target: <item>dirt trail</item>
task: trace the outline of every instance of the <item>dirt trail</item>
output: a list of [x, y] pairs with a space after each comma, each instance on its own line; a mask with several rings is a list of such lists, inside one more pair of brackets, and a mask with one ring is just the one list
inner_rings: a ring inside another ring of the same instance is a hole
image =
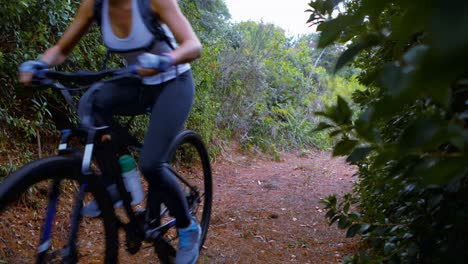
[[[293, 153], [285, 153], [281, 155], [281, 162], [276, 162], [259, 156], [247, 157], [236, 153], [219, 159], [212, 163], [214, 182], [214, 195], [212, 217], [207, 239], [199, 259], [198, 263], [314, 263], [338, 263], [344, 255], [349, 255], [357, 250], [356, 242], [345, 238], [345, 233], [335, 227], [329, 227], [324, 217], [325, 212], [321, 208], [320, 199], [330, 194], [342, 194], [352, 189], [354, 168], [348, 165], [341, 159], [332, 159], [329, 152], [313, 151], [309, 154], [299, 156]], [[27, 236], [33, 231], [24, 223], [32, 221], [37, 217], [27, 210], [19, 214], [15, 212], [6, 216], [10, 221], [5, 221], [0, 227], [0, 240], [13, 227], [18, 228], [18, 232]], [[129, 255], [124, 248], [124, 236], [121, 237], [120, 263], [159, 263], [151, 245], [146, 245], [135, 255]], [[88, 240], [94, 245], [103, 245], [102, 236], [94, 236], [89, 232], [99, 232], [100, 222], [92, 219], [86, 219], [86, 227], [84, 231]], [[30, 248], [23, 245], [10, 245], [7, 249], [13, 252], [20, 250], [30, 251]], [[99, 256], [99, 248], [91, 248], [88, 257], [89, 263], [94, 263], [91, 256]], [[14, 215], [21, 217], [21, 221], [17, 220]], [[69, 208], [72, 202], [65, 203]]]
[[356, 249], [356, 242], [346, 239], [344, 232], [334, 227], [329, 227], [325, 219], [320, 199], [330, 194], [342, 194], [352, 189], [354, 168], [348, 165], [341, 159], [332, 159], [329, 152], [315, 151], [307, 155], [299, 156], [289, 153], [282, 154], [280, 162], [238, 156], [226, 158], [213, 164], [215, 188], [213, 216], [205, 248], [198, 263], [337, 263], [346, 255], [352, 254]]

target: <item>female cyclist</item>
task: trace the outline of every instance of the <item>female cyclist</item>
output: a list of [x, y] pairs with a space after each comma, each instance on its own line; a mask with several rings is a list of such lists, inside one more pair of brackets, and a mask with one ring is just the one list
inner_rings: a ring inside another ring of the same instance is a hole
[[[80, 99], [78, 110], [81, 124], [85, 126], [95, 126], [110, 125], [114, 114], [139, 114], [151, 109], [151, 115], [140, 158], [140, 170], [175, 217], [179, 235], [179, 247], [176, 258], [176, 264], [195, 263], [198, 257], [201, 229], [195, 219], [190, 216], [186, 199], [175, 177], [167, 167], [167, 151], [172, 140], [183, 127], [191, 109], [194, 96], [194, 85], [189, 63], [201, 55], [201, 44], [188, 21], [181, 11], [176, 0], [150, 0], [150, 7], [169, 39], [173, 38], [174, 49], [169, 48], [170, 43], [157, 39], [146, 25], [140, 10], [142, 1], [134, 0], [83, 0], [70, 27], [56, 45], [46, 50], [39, 60], [25, 62], [20, 67], [20, 82], [24, 85], [30, 85], [35, 71], [63, 63], [79, 41], [98, 17], [104, 44], [109, 50], [122, 54], [128, 66], [133, 66], [136, 72], [141, 78], [128, 77], [113, 81], [105, 81], [89, 89]], [[105, 164], [109, 162], [105, 157], [106, 150], [96, 151], [99, 165], [115, 169], [115, 164]], [[83, 214], [99, 214], [99, 210], [91, 203], [84, 207]], [[95, 1], [102, 1], [99, 16], [95, 14]], [[103, 175], [104, 180], [111, 186], [112, 180]]]

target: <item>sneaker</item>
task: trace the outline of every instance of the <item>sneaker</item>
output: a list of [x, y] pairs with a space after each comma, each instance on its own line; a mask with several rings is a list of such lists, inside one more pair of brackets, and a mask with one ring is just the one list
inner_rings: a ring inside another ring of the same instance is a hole
[[[101, 214], [101, 211], [96, 201], [92, 199], [92, 201], [82, 207], [81, 214], [83, 216], [94, 218], [97, 217]], [[112, 200], [115, 201], [114, 204], [114, 208], [116, 208], [120, 207], [123, 203], [119, 198], [118, 192], [115, 184], [113, 184], [108, 187], [107, 186], [107, 190], [111, 196]]]
[[200, 243], [201, 237], [201, 228], [194, 217], [192, 215], [192, 222], [190, 226], [182, 229], [178, 229], [179, 239], [179, 245], [178, 250], [176, 255], [176, 259], [175, 264], [193, 264], [197, 261], [199, 254]]

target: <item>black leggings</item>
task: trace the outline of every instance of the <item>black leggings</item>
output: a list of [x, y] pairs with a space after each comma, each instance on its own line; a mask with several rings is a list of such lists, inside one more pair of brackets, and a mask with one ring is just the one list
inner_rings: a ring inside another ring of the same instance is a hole
[[176, 78], [158, 85], [143, 85], [139, 79], [132, 77], [120, 78], [116, 80], [105, 81], [90, 88], [82, 97], [79, 103], [78, 112], [82, 125], [86, 126], [90, 125], [99, 126], [111, 124], [113, 115], [133, 115], [145, 113], [151, 107], [151, 116], [140, 157], [140, 169], [152, 188], [158, 195], [176, 218], [178, 227], [187, 227], [191, 221], [185, 196], [175, 176], [167, 167], [169, 145], [178, 133], [182, 130], [192, 107], [194, 96], [194, 87], [192, 74], [190, 70], [181, 74]]

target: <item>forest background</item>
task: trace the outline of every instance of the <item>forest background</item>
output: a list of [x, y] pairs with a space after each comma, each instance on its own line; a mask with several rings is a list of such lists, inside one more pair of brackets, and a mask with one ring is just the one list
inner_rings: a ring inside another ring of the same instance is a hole
[[[245, 149], [259, 149], [277, 158], [279, 151], [295, 148], [306, 150], [311, 147], [330, 148], [332, 142], [326, 133], [311, 133], [319, 119], [314, 113], [332, 101], [338, 93], [349, 99], [351, 92], [361, 87], [355, 78], [357, 70], [349, 67], [336, 76], [329, 75], [343, 46], [338, 44], [325, 49], [317, 49], [318, 34], [288, 37], [282, 29], [272, 24], [252, 22], [231, 23], [229, 12], [223, 0], [211, 1], [180, 1], [180, 5], [203, 43], [204, 50], [203, 57], [192, 64], [196, 83], [196, 99], [187, 127], [198, 132], [210, 146], [212, 156], [228, 148], [231, 142], [236, 141]], [[42, 154], [45, 143], [49, 138], [57, 138], [58, 130], [77, 123], [77, 119], [73, 112], [67, 110], [65, 102], [59, 93], [50, 89], [34, 89], [21, 87], [17, 80], [18, 65], [24, 61], [38, 58], [42, 52], [56, 42], [69, 24], [80, 1], [34, 1], [30, 0], [8, 1], [2, 0], [4, 7], [0, 12], [0, 80], [3, 84], [0, 88], [0, 140], [1, 144], [0, 155], [8, 158], [0, 166], [0, 177]], [[99, 29], [95, 26], [74, 51], [66, 63], [56, 68], [60, 70], [75, 71], [80, 69], [99, 70], [102, 66], [106, 49], [102, 46]], [[147, 115], [135, 119], [134, 131], [142, 137], [146, 128]], [[107, 67], [122, 67], [121, 60], [114, 55]]]

